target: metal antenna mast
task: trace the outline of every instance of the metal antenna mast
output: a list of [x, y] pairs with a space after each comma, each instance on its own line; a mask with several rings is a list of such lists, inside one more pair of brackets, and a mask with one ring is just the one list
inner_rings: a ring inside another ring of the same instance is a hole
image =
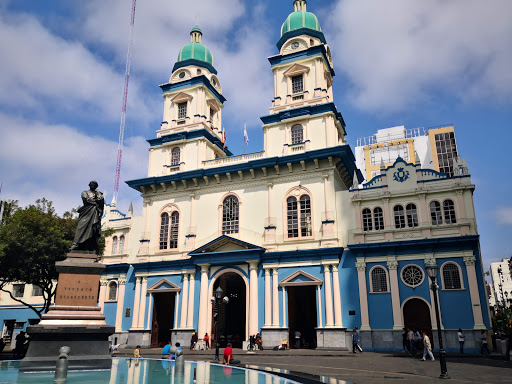
[[133, 35], [135, 16], [136, 4], [136, 0], [132, 0], [132, 4], [131, 19], [130, 23], [129, 42], [126, 63], [125, 77], [124, 82], [124, 91], [123, 95], [122, 108], [118, 149], [115, 180], [114, 187], [113, 198], [112, 203], [116, 205], [118, 196], [121, 166], [124, 137], [124, 133], [126, 116], [128, 91], [130, 71], [131, 64], [132, 50]]

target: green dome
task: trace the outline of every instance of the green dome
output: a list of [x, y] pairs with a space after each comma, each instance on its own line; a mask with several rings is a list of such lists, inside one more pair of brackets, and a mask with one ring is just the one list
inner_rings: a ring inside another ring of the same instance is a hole
[[179, 62], [192, 59], [202, 61], [208, 63], [213, 66], [213, 57], [210, 51], [206, 46], [201, 43], [195, 42], [191, 42], [183, 47], [180, 51], [177, 62]]
[[300, 29], [305, 28], [313, 30], [320, 32], [322, 31], [317, 18], [314, 14], [306, 11], [298, 11], [290, 14], [282, 26], [281, 31], [281, 35], [282, 37], [285, 33]]

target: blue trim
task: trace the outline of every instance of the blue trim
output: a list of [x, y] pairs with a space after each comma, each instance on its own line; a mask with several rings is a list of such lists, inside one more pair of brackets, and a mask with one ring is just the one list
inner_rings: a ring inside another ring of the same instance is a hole
[[318, 38], [319, 39], [325, 44], [327, 43], [324, 34], [320, 31], [315, 30], [308, 28], [299, 28], [301, 29], [297, 29], [290, 31], [286, 32], [282, 35], [280, 39], [276, 45], [280, 51], [282, 47], [286, 41], [294, 37], [296, 37], [302, 35], [307, 35]]
[[276, 229], [276, 226], [272, 225], [270, 226], [264, 227], [265, 230], [274, 229]]
[[319, 45], [308, 48], [308, 49], [290, 53], [285, 55], [278, 55], [270, 57], [268, 59], [271, 65], [274, 66], [279, 64], [291, 62], [304, 58], [314, 56], [319, 54], [323, 55], [332, 76], [335, 77], [335, 72], [330, 63], [327, 56], [327, 52], [324, 45]]
[[136, 263], [132, 265], [134, 269], [134, 273], [137, 272], [151, 271], [154, 272], [179, 271], [183, 269], [192, 269], [196, 270], [196, 266], [191, 258], [186, 260], [172, 260], [168, 261], [152, 262]]
[[182, 61], [176, 62], [172, 70], [173, 74], [177, 69], [182, 68], [188, 66], [193, 65], [208, 69], [213, 74], [217, 75], [217, 71], [216, 70], [210, 63], [195, 59], [188, 59]]
[[331, 102], [317, 105], [301, 107], [282, 111], [276, 114], [273, 114], [260, 117], [260, 118], [265, 125], [268, 124], [278, 123], [283, 120], [302, 116], [306, 116], [319, 114], [328, 112], [332, 112], [336, 117], [341, 124], [345, 132], [345, 136], [347, 134], [345, 129], [346, 125], [342, 115], [337, 109], [334, 103]]
[[130, 264], [124, 263], [120, 263], [122, 264], [107, 264], [105, 270], [104, 268], [103, 274], [122, 273], [127, 273], [130, 267]]
[[192, 238], [197, 236], [194, 234], [190, 234], [185, 236], [187, 238]]
[[326, 220], [321, 222], [323, 223], [322, 224], [336, 223], [335, 222], [334, 220]]
[[174, 133], [156, 138], [147, 140], [151, 147], [158, 146], [168, 142], [184, 140], [190, 140], [203, 137], [210, 141], [213, 144], [220, 148], [228, 157], [233, 155], [227, 148], [223, 148], [223, 145], [220, 139], [207, 130], [203, 128], [198, 130], [188, 131], [182, 131], [178, 133]]
[[163, 93], [179, 89], [186, 88], [200, 84], [202, 84], [206, 86], [223, 105], [226, 100], [226, 98], [215, 89], [211, 84], [207, 77], [203, 75], [201, 75], [178, 83], [170, 84], [171, 83], [160, 85], [160, 87]]
[[125, 218], [114, 219], [110, 219], [109, 222], [118, 221], [128, 220], [132, 218], [130, 217], [123, 217]]
[[287, 262], [292, 261], [296, 262], [308, 260], [318, 260], [331, 259], [335, 258], [339, 261], [343, 253], [344, 249], [343, 247], [334, 247], [332, 248], [313, 249], [301, 250], [289, 251], [271, 252], [267, 252], [262, 255], [261, 261], [266, 263], [271, 262]]
[[340, 159], [344, 164], [349, 175], [357, 174], [359, 180], [362, 181], [363, 177], [359, 169], [357, 169], [355, 162], [355, 158], [349, 145], [343, 145], [341, 146], [331, 147], [318, 150], [308, 151], [304, 153], [277, 157], [279, 156], [254, 160], [243, 163], [232, 165], [207, 169], [203, 168], [191, 171], [177, 173], [172, 175], [163, 176], [132, 180], [126, 182], [130, 187], [138, 190], [142, 186], [149, 186], [153, 184], [168, 183], [172, 181], [190, 180], [194, 178], [201, 179], [205, 176], [212, 177], [216, 174], [235, 173], [239, 171], [248, 171], [252, 169], [265, 167], [272, 168], [276, 165], [285, 167], [289, 163], [300, 163], [300, 161], [312, 161], [316, 159], [322, 160], [331, 157]]

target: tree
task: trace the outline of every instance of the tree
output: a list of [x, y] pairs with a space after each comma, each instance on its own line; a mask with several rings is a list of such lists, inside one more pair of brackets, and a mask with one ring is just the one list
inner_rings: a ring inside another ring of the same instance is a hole
[[[52, 202], [44, 198], [36, 201], [36, 205], [31, 205], [23, 209], [16, 209], [10, 213], [0, 225], [0, 290], [9, 294], [12, 299], [32, 309], [39, 317], [47, 312], [56, 294], [56, 282], [58, 274], [54, 263], [65, 259], [74, 238], [77, 224], [76, 216], [73, 211], [67, 212], [60, 218], [55, 212]], [[42, 308], [32, 305], [13, 295], [5, 286], [16, 282], [22, 282], [28, 284], [32, 284], [41, 288], [44, 302]], [[97, 253], [102, 255], [104, 248], [104, 238], [102, 237]]]

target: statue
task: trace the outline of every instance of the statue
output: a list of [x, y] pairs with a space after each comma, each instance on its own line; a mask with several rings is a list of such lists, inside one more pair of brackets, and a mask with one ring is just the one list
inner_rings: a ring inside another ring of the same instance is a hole
[[97, 191], [98, 183], [92, 180], [89, 184], [90, 189], [82, 192], [81, 197], [84, 205], [78, 209], [79, 216], [78, 220], [78, 224], [73, 244], [70, 250], [76, 250], [95, 251], [98, 245], [98, 242], [101, 235], [101, 221], [104, 209], [104, 198], [102, 193]]

